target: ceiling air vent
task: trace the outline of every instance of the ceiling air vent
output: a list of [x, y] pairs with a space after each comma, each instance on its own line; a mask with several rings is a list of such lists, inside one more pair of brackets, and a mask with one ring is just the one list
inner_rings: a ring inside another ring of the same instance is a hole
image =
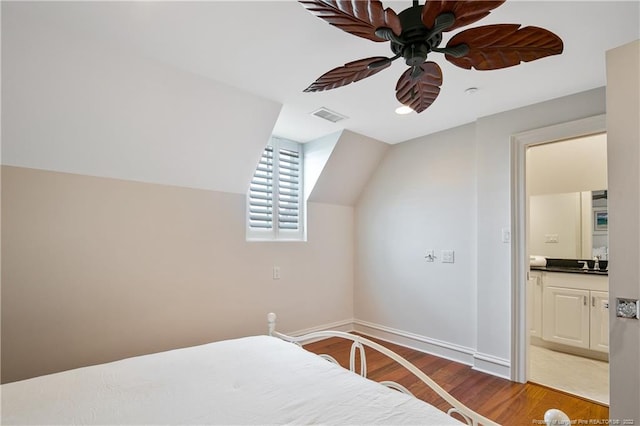
[[323, 119], [335, 123], [348, 118], [348, 117], [335, 112], [328, 109], [324, 107], [322, 107], [310, 114]]

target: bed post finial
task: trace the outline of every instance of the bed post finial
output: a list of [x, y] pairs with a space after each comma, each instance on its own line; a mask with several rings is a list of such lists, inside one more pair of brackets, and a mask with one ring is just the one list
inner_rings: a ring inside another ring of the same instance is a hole
[[275, 326], [277, 317], [275, 313], [272, 312], [267, 314], [268, 326], [269, 336], [272, 336], [275, 330]]
[[567, 414], [560, 410], [556, 409], [550, 409], [545, 412], [544, 419], [545, 423], [549, 426], [554, 425], [571, 425], [572, 423], [570, 419]]

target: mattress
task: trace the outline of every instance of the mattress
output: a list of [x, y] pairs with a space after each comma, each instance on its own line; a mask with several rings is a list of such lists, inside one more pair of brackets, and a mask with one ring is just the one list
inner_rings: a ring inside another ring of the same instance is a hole
[[11, 424], [251, 424], [385, 424], [458, 425], [462, 424], [429, 404], [378, 384], [331, 363], [293, 344], [268, 336], [253, 336], [126, 359], [110, 363], [87, 367], [2, 385], [2, 424]]

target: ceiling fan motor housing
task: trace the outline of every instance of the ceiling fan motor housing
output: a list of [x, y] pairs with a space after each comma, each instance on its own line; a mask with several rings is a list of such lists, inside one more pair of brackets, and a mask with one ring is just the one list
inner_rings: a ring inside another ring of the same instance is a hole
[[432, 29], [425, 27], [422, 21], [422, 13], [423, 5], [415, 5], [406, 9], [398, 14], [401, 24], [402, 32], [399, 38], [402, 42], [391, 41], [391, 49], [394, 54], [402, 56], [405, 60], [406, 64], [410, 66], [419, 66], [425, 62], [429, 53], [441, 43], [442, 37], [441, 31], [432, 32]]

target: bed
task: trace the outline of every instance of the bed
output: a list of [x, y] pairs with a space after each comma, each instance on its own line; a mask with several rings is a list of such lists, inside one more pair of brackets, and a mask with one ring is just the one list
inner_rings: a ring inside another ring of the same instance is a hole
[[[497, 424], [464, 406], [440, 388], [418, 369], [386, 348], [360, 336], [339, 332], [319, 332], [300, 337], [287, 336], [275, 330], [275, 315], [269, 313], [269, 335], [240, 338], [131, 358], [109, 363], [86, 367], [2, 385], [2, 424], [181, 424], [391, 424], [458, 425], [465, 423], [410, 395], [404, 387], [392, 382], [377, 383], [366, 379], [366, 358], [354, 356], [366, 345], [395, 358], [444, 397], [453, 407], [450, 413], [472, 425], [478, 424], [493, 425]], [[352, 341], [350, 371], [326, 360], [335, 361], [329, 356], [319, 356], [305, 350], [298, 344], [307, 340], [339, 335]]]

